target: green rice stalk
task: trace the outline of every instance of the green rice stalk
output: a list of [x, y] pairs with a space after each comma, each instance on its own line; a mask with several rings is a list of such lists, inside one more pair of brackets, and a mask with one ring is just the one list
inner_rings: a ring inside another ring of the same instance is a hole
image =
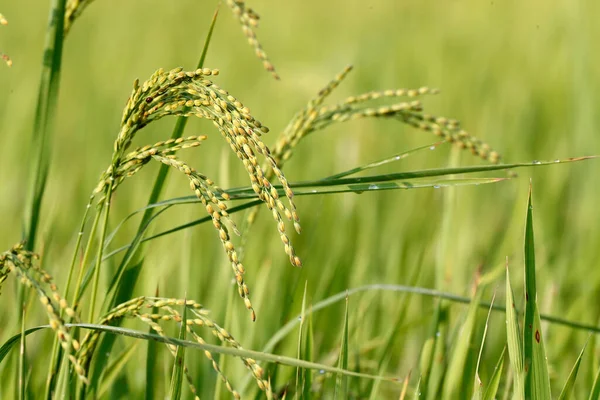
[[473, 390], [473, 399], [482, 399], [483, 393], [483, 385], [480, 378], [480, 367], [483, 350], [486, 338], [489, 325], [489, 321], [492, 311], [496, 293], [494, 292], [491, 303], [492, 305], [489, 309], [485, 324], [478, 357], [477, 361], [475, 378]]
[[[53, 279], [48, 273], [34, 263], [39, 257], [30, 251], [26, 250], [23, 243], [17, 243], [11, 250], [0, 253], [0, 283], [4, 281], [9, 274], [14, 274], [21, 284], [26, 287], [33, 288], [38, 295], [39, 299], [47, 313], [50, 325], [56, 334], [59, 342], [64, 350], [68, 351], [71, 349], [78, 350], [80, 346], [79, 342], [71, 336], [70, 332], [61, 316], [61, 310], [72, 318], [76, 317], [74, 309], [70, 307], [65, 298], [61, 296]], [[85, 372], [80, 363], [72, 356], [68, 356], [76, 373], [82, 380], [86, 381]]]
[[[338, 369], [348, 370], [349, 344], [349, 320], [348, 316], [349, 302], [349, 296], [346, 297], [344, 320], [340, 350], [338, 361]], [[348, 378], [344, 375], [338, 374], [336, 377], [336, 381], [334, 395], [335, 399], [348, 399]]]

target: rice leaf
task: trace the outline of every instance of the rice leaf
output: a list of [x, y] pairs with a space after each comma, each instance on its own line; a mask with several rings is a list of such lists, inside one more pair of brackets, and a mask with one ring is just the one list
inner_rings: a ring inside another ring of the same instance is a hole
[[25, 323], [25, 308], [23, 305], [21, 320], [21, 336], [19, 358], [18, 381], [18, 386], [19, 400], [24, 400], [26, 397], [26, 385], [25, 381], [26, 361], [26, 346]]
[[535, 257], [533, 223], [533, 219], [532, 212], [533, 208], [531, 199], [532, 195], [531, 184], [528, 199], [525, 235], [525, 297], [524, 342], [524, 370], [525, 374], [524, 387], [526, 399], [551, 399], [549, 377], [545, 349], [543, 344], [541, 324], [537, 302], [537, 296], [535, 276]]
[[496, 397], [502, 375], [504, 365], [505, 355], [507, 347], [505, 346], [496, 365], [488, 386], [483, 396], [483, 400], [494, 400]]
[[421, 397], [421, 377], [420, 377], [415, 387], [415, 391], [413, 393], [413, 399], [420, 399]]
[[439, 319], [437, 325], [437, 329], [430, 334], [435, 337], [431, 362], [430, 371], [426, 381], [422, 383], [423, 396], [431, 400], [439, 398], [441, 394], [443, 382], [446, 374], [449, 355], [447, 345], [449, 325], [449, 306], [444, 302], [440, 301], [439, 310]]
[[[308, 319], [307, 332], [305, 336], [305, 341], [303, 355], [302, 359], [313, 362], [314, 335], [312, 319], [312, 315], [308, 315]], [[303, 370], [302, 395], [302, 399], [306, 400], [310, 400], [312, 397], [311, 391], [312, 389], [312, 378], [313, 372], [310, 370]], [[375, 381], [379, 383], [379, 380]]]
[[490, 308], [489, 308], [487, 317], [481, 342], [481, 344], [477, 361], [475, 381], [473, 391], [473, 399], [482, 400], [482, 393], [483, 385], [480, 378], [479, 374], [481, 359], [482, 355], [488, 328], [489, 324], [489, 320], [491, 315], [492, 309], [494, 302], [496, 293], [494, 292], [492, 299]]
[[571, 398], [573, 394], [574, 385], [578, 372], [584, 352], [587, 346], [589, 339], [588, 338], [576, 361], [562, 390], [557, 400], [567, 400]]
[[53, 0], [50, 9], [45, 41], [41, 76], [34, 122], [32, 150], [33, 154], [32, 158], [33, 162], [31, 171], [32, 177], [26, 215], [28, 219], [25, 233], [27, 249], [32, 251], [35, 247], [40, 216], [40, 210], [46, 186], [49, 168], [52, 132], [58, 97], [62, 59], [63, 44], [64, 38], [63, 31], [66, 0]]
[[[107, 366], [106, 371], [103, 377], [103, 380], [98, 392], [98, 397], [103, 398], [115, 383], [117, 379], [137, 349], [139, 342], [136, 342], [132, 345], [127, 347], [115, 357], [115, 360]], [[145, 386], [153, 386], [151, 383]], [[150, 383], [155, 381], [146, 381]]]
[[0, 347], [0, 365], [4, 359], [9, 353], [12, 348], [16, 343], [20, 341], [22, 336], [26, 336], [39, 330], [47, 328], [44, 326], [40, 326], [28, 329], [27, 329], [18, 334], [11, 337], [5, 342]]
[[596, 400], [600, 399], [600, 368], [599, 368], [595, 378], [594, 381], [590, 394], [588, 398], [590, 400]]
[[[307, 291], [308, 281], [305, 281], [305, 285], [302, 302], [301, 315], [300, 326], [299, 326], [297, 346], [297, 358], [302, 360], [303, 346], [303, 340], [304, 342], [303, 332], [305, 321], [306, 300], [307, 296]], [[301, 382], [304, 381], [304, 371], [297, 367], [296, 371], [295, 398], [298, 399], [304, 392], [304, 388], [300, 389]]]
[[507, 337], [509, 357], [514, 376], [514, 381], [515, 393], [518, 399], [524, 399], [524, 378], [523, 355], [523, 349], [521, 332], [519, 327], [518, 316], [510, 283], [509, 269], [507, 257], [506, 264], [506, 321]]
[[469, 397], [468, 394], [472, 386], [470, 385], [471, 377], [465, 375], [465, 370], [467, 363], [467, 359], [471, 350], [471, 343], [477, 321], [477, 317], [478, 305], [481, 299], [482, 293], [481, 288], [478, 288], [475, 296], [470, 306], [465, 320], [461, 325], [457, 340], [454, 344], [453, 352], [449, 362], [443, 388], [443, 398], [458, 398], [462, 395]]

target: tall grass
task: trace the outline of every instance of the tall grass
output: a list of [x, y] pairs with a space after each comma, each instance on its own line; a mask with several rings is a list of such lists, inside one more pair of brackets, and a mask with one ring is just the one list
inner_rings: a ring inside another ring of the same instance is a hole
[[[597, 332], [597, 311], [585, 303], [594, 298], [597, 276], [592, 272], [576, 275], [594, 253], [597, 231], [589, 227], [594, 191], [576, 171], [593, 170], [596, 161], [552, 166], [591, 159], [580, 144], [593, 118], [580, 100], [594, 96], [576, 79], [571, 102], [579, 105], [573, 141], [557, 134], [563, 115], [545, 113], [545, 98], [565, 99], [547, 88], [543, 73], [532, 87], [537, 95], [519, 121], [507, 117], [502, 136], [492, 123], [514, 108], [491, 107], [496, 80], [478, 88], [467, 64], [456, 72], [457, 81], [441, 79], [444, 95], [421, 83], [445, 60], [450, 67], [465, 59], [450, 53], [424, 29], [444, 21], [449, 40], [459, 40], [458, 32], [487, 31], [486, 26], [469, 18], [491, 12], [476, 4], [465, 14], [446, 14], [433, 4], [408, 5], [401, 15], [423, 22], [423, 28], [410, 23], [397, 29], [423, 33], [409, 44], [420, 53], [399, 72], [415, 89], [380, 90], [378, 86], [400, 83], [380, 62], [374, 71], [364, 65], [387, 56], [375, 46], [361, 47], [381, 32], [380, 44], [389, 43], [396, 9], [367, 11], [352, 23], [370, 26], [355, 41], [365, 54], [354, 60], [356, 79], [348, 66], [329, 82], [323, 76], [317, 84], [306, 71], [285, 62], [297, 56], [276, 45], [285, 43], [288, 15], [267, 15], [262, 26], [281, 23], [272, 50], [282, 81], [266, 80], [227, 29], [212, 36], [217, 14], [203, 13], [203, 34], [193, 33], [204, 46], [197, 68], [157, 69], [166, 60], [151, 60], [146, 53], [120, 58], [119, 74], [102, 71], [102, 82], [120, 91], [122, 80], [137, 75], [151, 75], [141, 83], [136, 79], [118, 125], [102, 119], [77, 137], [66, 122], [100, 113], [115, 122], [116, 102], [84, 96], [90, 107], [78, 115], [72, 108], [73, 81], [84, 60], [73, 51], [94, 38], [88, 20], [108, 12], [115, 21], [121, 18], [100, 1], [87, 10], [88, 1], [59, 1], [52, 5], [30, 156], [0, 172], [7, 203], [24, 196], [24, 239], [0, 255], [2, 295], [24, 305], [22, 310], [0, 309], [8, 322], [0, 333], [0, 396], [75, 398], [136, 397], [333, 398], [404, 398], [412, 393], [425, 398], [550, 398], [550, 392], [594, 398], [597, 388], [594, 339], [584, 353], [585, 331]], [[274, 78], [280, 78], [254, 32], [260, 17], [242, 1], [226, 1], [261, 64]], [[175, 41], [185, 47], [189, 42], [169, 38], [178, 33], [141, 24], [150, 50]], [[524, 179], [501, 171], [518, 169], [521, 175], [533, 174], [540, 211], [534, 222], [531, 189], [523, 219]], [[508, 277], [525, 242], [525, 296], [519, 296], [520, 281]], [[326, 24], [294, 40], [300, 49], [318, 38], [334, 38]], [[515, 92], [520, 73], [491, 66], [494, 76]], [[32, 175], [28, 198], [8, 177], [20, 175], [27, 164]], [[505, 307], [487, 303], [504, 275], [507, 253]], [[500, 164], [500, 153], [465, 130], [464, 125], [480, 128], [510, 163]], [[434, 108], [473, 117], [473, 125], [429, 113]], [[162, 12], [159, 4], [134, 9], [137, 18]], [[503, 5], [495, 13], [501, 20], [524, 10]], [[7, 148], [21, 148], [29, 142], [11, 133]], [[309, 4], [293, 16], [317, 22]], [[270, 132], [258, 118], [284, 126], [278, 136]], [[487, 163], [473, 165], [459, 150], [466, 149]], [[574, 153], [565, 154], [546, 144], [554, 139]], [[510, 34], [524, 38], [526, 18]], [[191, 245], [180, 246], [180, 229], [188, 232]], [[576, 242], [562, 234], [566, 226], [575, 227]], [[219, 132], [227, 144], [218, 148], [212, 132]], [[222, 72], [204, 67], [206, 57], [209, 64], [223, 64]], [[319, 8], [338, 16], [341, 10], [333, 5]], [[141, 341], [158, 341], [159, 346], [130, 346]], [[27, 287], [33, 288], [40, 302], [29, 301]], [[20, 238], [13, 233], [0, 238], [14, 244]], [[536, 135], [541, 127], [549, 128], [543, 141]], [[559, 63], [557, 76], [564, 77], [568, 68]], [[149, 382], [139, 385], [144, 365]], [[186, 14], [179, 14], [177, 26], [185, 26]], [[141, 71], [131, 63], [151, 61]], [[271, 223], [257, 212], [267, 207]], [[61, 43], [69, 31], [63, 61]], [[495, 55], [482, 51], [479, 56], [490, 61]], [[179, 117], [171, 130], [167, 116]], [[92, 143], [99, 151], [83, 155]], [[339, 29], [354, 34], [340, 19]], [[524, 100], [509, 96], [516, 108]], [[484, 43], [462, 38], [464, 45]], [[213, 225], [212, 233], [202, 227], [206, 221]], [[16, 61], [25, 54], [10, 50]], [[583, 294], [573, 298], [570, 286]], [[178, 6], [191, 15], [191, 5]], [[231, 296], [234, 289], [244, 306]], [[15, 222], [7, 210], [7, 225]], [[131, 38], [137, 25], [130, 21]], [[555, 292], [561, 301], [549, 302]], [[345, 310], [336, 304], [346, 298]], [[329, 100], [339, 92], [343, 100]], [[18, 107], [32, 104], [23, 98]], [[160, 132], [172, 130], [170, 139]], [[49, 328], [54, 336], [40, 334]]]

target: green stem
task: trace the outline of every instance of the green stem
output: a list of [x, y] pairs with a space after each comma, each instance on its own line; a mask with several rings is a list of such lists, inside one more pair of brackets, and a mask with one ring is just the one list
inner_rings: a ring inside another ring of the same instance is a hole
[[110, 209], [110, 204], [114, 180], [114, 179], [111, 175], [108, 187], [106, 191], [104, 202], [105, 210], [104, 218], [101, 230], [96, 261], [92, 291], [90, 302], [89, 322], [93, 322], [95, 317], [95, 306], [100, 275], [100, 269], [102, 262], [102, 258], [104, 246], [104, 242], [106, 238]]

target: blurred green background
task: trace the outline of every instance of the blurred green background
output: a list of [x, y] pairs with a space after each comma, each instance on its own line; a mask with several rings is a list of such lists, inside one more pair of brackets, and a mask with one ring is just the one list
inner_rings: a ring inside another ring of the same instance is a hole
[[[262, 16], [258, 37], [283, 79], [276, 81], [262, 69], [229, 9], [222, 7], [205, 65], [222, 71], [216, 82], [242, 101], [271, 131], [264, 140], [271, 145], [290, 118], [348, 63], [356, 67], [328, 101], [377, 89], [428, 86], [441, 88], [441, 95], [423, 98], [426, 112], [459, 119], [467, 131], [487, 142], [502, 154], [504, 162], [542, 160], [600, 154], [598, 95], [600, 91], [597, 44], [600, 3], [593, 1], [369, 1], [252, 1], [248, 4]], [[599, 165], [595, 161], [520, 170], [518, 178], [492, 185], [297, 198], [304, 233], [291, 237], [305, 266], [300, 270], [290, 267], [269, 214], [262, 212], [247, 241], [245, 266], [259, 320], [252, 324], [240, 300], [235, 298], [227, 329], [247, 348], [259, 350], [280, 326], [299, 313], [305, 281], [312, 304], [341, 291], [371, 283], [415, 284], [470, 296], [476, 270], [497, 272], [498, 297], [503, 297], [503, 264], [508, 255], [517, 298], [521, 298], [525, 210], [529, 179], [533, 180], [539, 298], [542, 312], [592, 324], [598, 324], [600, 284]], [[45, 268], [54, 275], [62, 288], [84, 205], [100, 174], [109, 164], [122, 110], [135, 78], [146, 79], [158, 68], [195, 68], [216, 1], [97, 1], [76, 22], [65, 43], [56, 133], [53, 140], [50, 179], [43, 207], [39, 246]], [[13, 68], [0, 67], [0, 222], [0, 248], [4, 250], [20, 240], [28, 185], [29, 151], [48, 9], [47, 1], [1, 2], [0, 9], [10, 24], [0, 29], [0, 49], [13, 58]], [[214, 230], [208, 224], [153, 241], [135, 295], [152, 295], [158, 285], [163, 296], [193, 298], [212, 310], [214, 319], [224, 323], [232, 276]], [[437, 140], [434, 136], [389, 120], [364, 120], [339, 124], [304, 140], [284, 170], [290, 182], [323, 177]], [[361, 356], [361, 368], [377, 373], [382, 337], [395, 326], [401, 294], [369, 292], [350, 297], [351, 350]], [[185, 134], [209, 134], [209, 139], [200, 149], [183, 151], [181, 157], [225, 188], [247, 184], [247, 174], [210, 123], [191, 119]], [[401, 377], [418, 366], [419, 355], [436, 301], [412, 295], [385, 374]], [[561, 388], [588, 333], [554, 325], [544, 325], [553, 387]], [[341, 303], [314, 314], [315, 361], [334, 364], [339, 346], [344, 307]], [[123, 185], [116, 195], [110, 221], [113, 227], [129, 213], [145, 205], [157, 168], [150, 166]], [[392, 170], [406, 170], [481, 163], [469, 154], [444, 146], [400, 162]], [[15, 281], [9, 281], [2, 290], [0, 313], [0, 343], [18, 331]], [[505, 341], [503, 313], [493, 314], [482, 368], [484, 381], [490, 375]], [[39, 333], [28, 342], [29, 355], [34, 358], [31, 386], [43, 388], [50, 333]], [[200, 207], [181, 206], [162, 214], [154, 232], [203, 216]], [[187, 357], [204, 393], [210, 394], [216, 377], [208, 362], [190, 351]], [[168, 138], [175, 120], [171, 118], [154, 123], [137, 136], [139, 146]], [[117, 393], [143, 393], [143, 370], [132, 364]], [[590, 346], [576, 386], [584, 392], [590, 389], [598, 348]], [[190, 194], [184, 177], [172, 175], [164, 198]], [[126, 244], [137, 228], [135, 221], [126, 225], [112, 247]], [[296, 332], [275, 352], [295, 356]], [[44, 315], [33, 305], [27, 326], [45, 323]], [[458, 327], [466, 307], [451, 305], [453, 328]], [[233, 359], [226, 365], [238, 386], [244, 376]], [[296, 371], [282, 367], [277, 382], [280, 388]], [[382, 398], [400, 393], [400, 385], [385, 383]], [[170, 359], [164, 354], [165, 381], [168, 387]], [[107, 262], [104, 284], [117, 263]], [[135, 355], [144, 362], [145, 345]], [[496, 283], [483, 296], [490, 301]], [[134, 340], [119, 339], [120, 349]]]

